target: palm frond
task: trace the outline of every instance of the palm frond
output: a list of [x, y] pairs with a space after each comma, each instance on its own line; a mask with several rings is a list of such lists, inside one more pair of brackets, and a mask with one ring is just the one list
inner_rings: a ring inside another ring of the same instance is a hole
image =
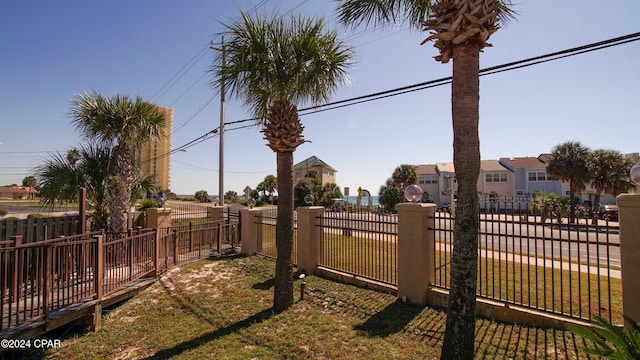
[[592, 321], [592, 328], [590, 329], [575, 325], [568, 325], [568, 329], [573, 333], [586, 339], [592, 342], [594, 346], [584, 350], [589, 354], [596, 355], [606, 358], [623, 360], [632, 359], [640, 359], [640, 325], [624, 314], [624, 317], [630, 327], [629, 329], [624, 329], [615, 325], [600, 317], [595, 317]]
[[215, 79], [212, 85], [219, 88], [223, 80], [229, 94], [242, 99], [256, 117], [264, 120], [267, 110], [274, 102], [279, 100], [298, 105], [308, 102], [315, 104], [327, 101], [339, 85], [348, 83], [347, 68], [352, 65], [353, 50], [337, 40], [337, 32], [326, 29], [326, 22], [321, 18], [307, 18], [295, 15], [281, 16], [277, 13], [252, 17], [247, 12], [241, 12], [240, 17], [229, 24], [224, 24], [228, 40], [224, 45], [224, 52], [218, 52], [215, 66], [211, 69]]

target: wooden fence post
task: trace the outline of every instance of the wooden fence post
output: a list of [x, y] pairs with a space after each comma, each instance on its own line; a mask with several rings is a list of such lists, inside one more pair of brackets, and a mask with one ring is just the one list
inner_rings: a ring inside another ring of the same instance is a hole
[[17, 301], [18, 296], [19, 268], [19, 252], [18, 248], [22, 243], [22, 235], [17, 235], [10, 238], [14, 243], [13, 244], [14, 249], [13, 254], [13, 264], [12, 279], [12, 283], [10, 301], [13, 302]]
[[93, 309], [91, 324], [92, 331], [97, 331], [101, 326], [101, 314], [102, 306], [101, 304], [103, 296], [103, 284], [105, 273], [104, 248], [104, 234], [93, 237], [96, 239], [96, 248], [94, 264], [94, 284], [97, 302]]
[[154, 244], [154, 255], [153, 261], [154, 267], [155, 277], [158, 277], [160, 275], [160, 271], [159, 267], [160, 265], [159, 261], [160, 253], [160, 248], [161, 236], [160, 232], [158, 228], [154, 228], [155, 239]]

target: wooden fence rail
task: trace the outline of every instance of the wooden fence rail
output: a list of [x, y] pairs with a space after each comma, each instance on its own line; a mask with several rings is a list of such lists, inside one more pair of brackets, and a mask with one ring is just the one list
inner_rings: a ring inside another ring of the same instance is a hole
[[55, 320], [57, 326], [64, 324], [58, 319], [61, 313], [77, 311], [82, 308], [85, 312], [97, 314], [99, 322], [100, 307], [109, 302], [108, 298], [121, 297], [120, 293], [139, 281], [155, 277], [177, 264], [208, 257], [237, 245], [237, 229], [239, 224], [223, 220], [177, 228], [140, 229], [121, 238], [111, 239], [102, 232], [89, 233], [25, 243], [21, 235], [12, 236], [9, 241], [0, 241], [0, 298], [2, 302], [0, 309], [0, 338], [24, 337], [27, 327], [31, 336], [38, 336], [32, 329], [35, 325], [41, 328], [40, 333], [53, 329], [51, 322]]
[[28, 243], [53, 239], [59, 236], [81, 233], [84, 231], [77, 231], [81, 220], [79, 215], [72, 216], [51, 217], [43, 218], [15, 219], [8, 219], [0, 220], [0, 241], [9, 241], [11, 237], [18, 236], [22, 236], [22, 243]]

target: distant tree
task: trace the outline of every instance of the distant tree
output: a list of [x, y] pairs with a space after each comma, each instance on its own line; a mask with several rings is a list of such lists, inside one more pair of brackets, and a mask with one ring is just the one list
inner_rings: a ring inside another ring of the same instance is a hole
[[203, 203], [208, 202], [210, 201], [209, 196], [207, 191], [203, 190], [198, 190], [194, 195], [194, 199], [198, 202]]
[[600, 205], [601, 195], [603, 193], [609, 194], [615, 196], [623, 192], [630, 190], [634, 186], [630, 180], [630, 170], [632, 166], [631, 162], [626, 160], [623, 154], [614, 150], [609, 150], [600, 149], [592, 151], [588, 159], [588, 165], [592, 178], [591, 185], [596, 191], [594, 202], [594, 210], [593, 223], [596, 224], [598, 216], [597, 211]]
[[379, 202], [386, 211], [392, 212], [396, 212], [395, 206], [399, 203], [404, 202], [404, 192], [392, 179], [388, 179], [385, 185], [381, 186], [379, 193]]
[[312, 178], [318, 178], [318, 174], [319, 174], [317, 170], [315, 169], [309, 169], [305, 175], [305, 177]]
[[328, 183], [323, 185], [319, 193], [317, 198], [316, 205], [327, 207], [331, 207], [333, 204], [333, 199], [341, 199], [343, 196], [341, 191], [338, 185], [334, 183]]
[[[260, 192], [262, 192], [263, 199], [261, 199], [265, 202], [270, 200], [277, 188], [277, 178], [273, 175], [267, 175], [262, 182], [258, 184], [256, 189]], [[267, 198], [267, 192], [270, 195]]]
[[591, 173], [589, 165], [589, 160], [590, 150], [579, 142], [574, 142], [570, 141], [558, 145], [554, 147], [546, 162], [547, 173], [552, 177], [569, 183], [570, 193], [569, 197], [570, 201], [569, 222], [574, 223], [576, 219], [575, 212], [578, 203], [576, 193], [586, 188], [586, 184], [591, 180]]
[[67, 160], [70, 165], [70, 166], [74, 167], [81, 156], [79, 151], [77, 148], [73, 148], [69, 150], [68, 151], [66, 157]]
[[315, 178], [310, 178], [306, 177], [298, 180], [294, 187], [294, 207], [307, 206], [304, 200], [306, 195], [311, 194], [316, 198], [316, 204], [320, 197], [320, 193], [322, 186], [319, 180]]
[[22, 186], [30, 187], [35, 188], [37, 187], [37, 181], [35, 177], [33, 176], [26, 176], [22, 181]]
[[232, 203], [238, 202], [239, 198], [237, 192], [235, 191], [230, 191], [227, 191], [224, 195], [225, 202]]
[[395, 184], [399, 188], [403, 190], [408, 186], [412, 184], [417, 184], [417, 173], [416, 166], [403, 164], [397, 167], [394, 171], [392, 175], [392, 179]]

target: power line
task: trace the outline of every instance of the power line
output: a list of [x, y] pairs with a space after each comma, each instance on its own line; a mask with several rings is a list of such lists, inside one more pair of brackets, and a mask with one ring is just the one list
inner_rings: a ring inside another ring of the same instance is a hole
[[[486, 68], [480, 70], [480, 76], [484, 76], [524, 68], [542, 63], [561, 59], [632, 42], [640, 40], [640, 32], [635, 33], [602, 41], [560, 51]], [[298, 111], [303, 115], [331, 110], [361, 104], [367, 102], [400, 95], [444, 85], [451, 83], [452, 76], [437, 79], [405, 86], [364, 95], [301, 109]], [[157, 158], [169, 155], [195, 145], [210, 138], [208, 134], [216, 134], [217, 128], [210, 131], [204, 135], [163, 155], [159, 155]], [[236, 130], [257, 126], [258, 118], [248, 118], [223, 123], [226, 125], [233, 125], [248, 122], [254, 122], [254, 124], [245, 125], [225, 130], [227, 131]]]

